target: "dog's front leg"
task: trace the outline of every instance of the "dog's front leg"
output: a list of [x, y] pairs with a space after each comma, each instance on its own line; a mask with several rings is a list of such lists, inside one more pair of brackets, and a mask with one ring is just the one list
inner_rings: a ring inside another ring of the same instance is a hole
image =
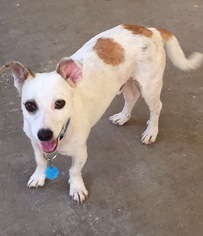
[[43, 157], [43, 153], [39, 146], [36, 143], [32, 142], [33, 150], [34, 148], [35, 159], [37, 166], [35, 171], [31, 177], [30, 178], [27, 185], [30, 188], [34, 187], [43, 186], [45, 183], [46, 175], [45, 177], [45, 172], [47, 165], [47, 160]]
[[81, 203], [87, 198], [88, 194], [88, 192], [84, 184], [81, 171], [83, 167], [86, 162], [87, 158], [87, 149], [86, 145], [76, 150], [75, 151], [72, 156], [72, 165], [69, 171], [70, 176], [69, 181], [70, 187], [70, 191], [69, 193], [72, 198], [76, 201]]

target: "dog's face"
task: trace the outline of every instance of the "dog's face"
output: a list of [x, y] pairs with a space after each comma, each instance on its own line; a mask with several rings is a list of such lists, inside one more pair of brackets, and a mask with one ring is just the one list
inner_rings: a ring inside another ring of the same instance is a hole
[[15, 85], [21, 95], [21, 103], [24, 120], [24, 129], [29, 138], [39, 144], [44, 152], [51, 153], [56, 150], [60, 136], [64, 129], [64, 127], [72, 114], [72, 99], [75, 85], [81, 78], [81, 69], [80, 65], [69, 59], [65, 59], [61, 60], [57, 67], [56, 71], [49, 73], [37, 73], [35, 74], [24, 67], [24, 66], [17, 62], [12, 62], [10, 65], [14, 78]]
[[42, 149], [46, 152], [52, 152], [56, 149], [59, 136], [61, 132], [69, 117], [71, 117], [72, 105], [71, 95], [72, 93], [71, 88], [65, 80], [56, 72], [48, 73], [36, 74], [34, 78], [26, 80], [22, 88], [22, 99], [21, 103], [24, 119], [29, 126], [32, 135], [41, 145]]

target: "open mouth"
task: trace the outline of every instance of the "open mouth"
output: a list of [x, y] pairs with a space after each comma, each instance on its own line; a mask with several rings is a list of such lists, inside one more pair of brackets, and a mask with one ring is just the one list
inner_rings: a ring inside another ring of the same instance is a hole
[[55, 139], [55, 140], [43, 142], [40, 143], [43, 151], [47, 153], [51, 153], [55, 151], [57, 147], [58, 143], [58, 139]]

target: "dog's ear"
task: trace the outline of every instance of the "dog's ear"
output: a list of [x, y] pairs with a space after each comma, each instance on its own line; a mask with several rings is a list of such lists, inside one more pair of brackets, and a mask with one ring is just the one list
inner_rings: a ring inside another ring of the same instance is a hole
[[76, 87], [77, 83], [82, 79], [82, 64], [78, 61], [74, 60], [70, 58], [62, 58], [58, 64], [56, 69], [57, 73], [58, 73], [68, 82], [71, 87]]
[[1, 72], [2, 71], [6, 68], [10, 68], [12, 72], [12, 74], [14, 78], [14, 85], [17, 89], [20, 95], [21, 93], [22, 87], [25, 80], [29, 77], [33, 77], [35, 76], [33, 72], [26, 68], [20, 63], [16, 61], [13, 61], [8, 64], [7, 64], [1, 68]]

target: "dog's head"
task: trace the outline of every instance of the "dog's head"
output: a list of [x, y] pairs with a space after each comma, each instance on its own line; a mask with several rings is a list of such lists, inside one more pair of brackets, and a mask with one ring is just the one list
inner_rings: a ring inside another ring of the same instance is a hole
[[11, 69], [14, 79], [14, 84], [21, 96], [21, 103], [24, 120], [24, 130], [31, 140], [38, 143], [41, 147], [43, 151], [49, 153], [53, 152], [57, 149], [58, 141], [62, 132], [64, 132], [64, 128], [71, 117], [72, 113], [72, 100], [74, 92], [74, 89], [82, 77], [82, 68], [80, 63], [68, 58], [63, 58], [59, 63], [55, 71], [48, 73], [33, 73], [18, 62], [12, 62], [8, 65]]

